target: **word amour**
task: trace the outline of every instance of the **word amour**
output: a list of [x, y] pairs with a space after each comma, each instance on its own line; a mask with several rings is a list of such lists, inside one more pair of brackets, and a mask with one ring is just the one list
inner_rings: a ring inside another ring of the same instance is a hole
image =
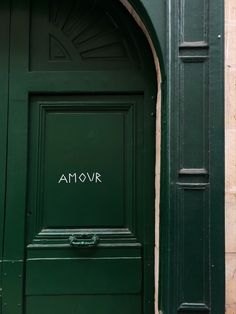
[[63, 183], [67, 184], [91, 182], [92, 183], [102, 183], [101, 176], [101, 174], [97, 172], [90, 173], [86, 172], [87, 173], [74, 173], [62, 174], [59, 180], [58, 179], [58, 184], [62, 184]]

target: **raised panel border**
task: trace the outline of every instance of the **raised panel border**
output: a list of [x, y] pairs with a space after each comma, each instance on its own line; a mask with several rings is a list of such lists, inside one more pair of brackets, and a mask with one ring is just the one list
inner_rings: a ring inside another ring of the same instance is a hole
[[[193, 175], [193, 168], [197, 174], [205, 175], [208, 171], [208, 153], [209, 141], [208, 137], [209, 115], [209, 97], [207, 88], [209, 81], [208, 75], [209, 71], [208, 66], [208, 56], [181, 56], [179, 63], [179, 91], [180, 95], [179, 102], [179, 129], [180, 133], [179, 144], [179, 163], [180, 175], [182, 170], [185, 174], [192, 172]], [[187, 105], [185, 102], [185, 92], [190, 92], [186, 90], [184, 74], [184, 68], [186, 64], [197, 64], [203, 64], [203, 82], [192, 82], [194, 91], [197, 85], [195, 84], [199, 84], [202, 88], [202, 97], [203, 95], [202, 103], [198, 104], [202, 106], [203, 115], [202, 117], [203, 121], [203, 125], [202, 136], [203, 134], [202, 143], [202, 164], [200, 164], [195, 168], [191, 167], [192, 170], [188, 171], [184, 163], [185, 158], [186, 158], [184, 150], [184, 134], [183, 127], [186, 123], [186, 119], [184, 119], [185, 109], [187, 109], [183, 106]]]
[[[69, 247], [68, 239], [71, 234], [79, 234], [89, 232], [99, 234], [100, 242], [100, 246], [119, 246], [121, 242], [123, 245], [140, 246], [140, 245], [135, 234], [136, 224], [134, 202], [135, 196], [134, 177], [134, 168], [132, 171], [132, 178], [127, 178], [130, 184], [126, 184], [133, 195], [129, 204], [125, 205], [130, 207], [130, 217], [127, 216], [127, 222], [130, 228], [96, 228], [86, 229], [82, 228], [76, 229], [46, 229], [40, 227], [41, 223], [40, 211], [37, 209], [37, 215], [34, 227], [34, 233], [35, 235], [28, 245], [29, 248], [45, 246], [56, 247]], [[83, 95], [78, 95], [78, 100], [70, 101], [70, 105], [64, 105], [70, 99], [70, 95], [64, 97], [64, 99], [58, 103], [56, 99], [52, 100], [54, 96], [38, 96], [32, 95], [30, 104], [38, 106], [38, 110], [39, 120], [38, 118], [39, 129], [44, 130], [43, 126], [46, 112], [57, 110], [77, 110], [81, 111], [86, 110], [92, 111], [94, 110], [104, 112], [110, 111], [115, 112], [123, 112], [130, 115], [130, 117], [126, 117], [127, 123], [132, 121], [131, 131], [135, 137], [134, 132], [136, 125], [136, 113], [137, 97], [142, 97], [136, 95], [131, 99], [128, 95], [124, 99], [122, 94], [116, 99], [112, 101], [103, 97], [102, 103], [101, 105], [101, 100], [93, 100], [94, 96], [90, 96], [83, 101]], [[43, 131], [38, 133], [39, 151], [43, 146], [43, 138], [44, 136]], [[43, 149], [41, 155], [38, 161], [37, 172], [39, 173], [42, 167]], [[134, 146], [132, 151], [128, 154], [132, 154], [128, 158], [130, 163], [134, 159], [136, 147]], [[39, 200], [41, 193], [40, 189], [38, 189], [41, 183], [37, 181], [37, 199]], [[133, 166], [131, 163], [130, 167], [135, 167], [135, 162]]]
[[[192, 246], [198, 256], [199, 253], [202, 260], [202, 291], [202, 295], [198, 295], [198, 299], [204, 302], [199, 305], [201, 309], [204, 303], [209, 303], [210, 284], [209, 273], [209, 267], [210, 267], [208, 258], [210, 250], [209, 243], [209, 236], [210, 232], [209, 225], [210, 220], [209, 215], [209, 183], [185, 183], [177, 185], [178, 213], [176, 218], [177, 238], [177, 267], [178, 284], [177, 289], [178, 300], [180, 304], [179, 309], [180, 313], [184, 312], [188, 312], [189, 308], [191, 309], [190, 313], [194, 312], [197, 307], [195, 305], [197, 300], [186, 300], [186, 288], [183, 281], [185, 269], [185, 255], [186, 251], [185, 244], [185, 240], [190, 241], [189, 237], [185, 234], [187, 228], [197, 228], [193, 225], [185, 225], [191, 215], [197, 214], [192, 212], [192, 206], [185, 204], [185, 197], [184, 193], [188, 191], [195, 193], [195, 197], [197, 197], [196, 192], [201, 192], [202, 194], [201, 198], [199, 201], [201, 208], [199, 208], [199, 215], [201, 215], [202, 225], [198, 224], [199, 231], [199, 235], [193, 234], [196, 238], [192, 240]], [[196, 244], [201, 245], [201, 252], [197, 251], [197, 247], [194, 247], [194, 240]], [[189, 215], [186, 222], [185, 214]], [[191, 264], [191, 261], [188, 262], [188, 268]], [[190, 276], [189, 283], [193, 280]], [[188, 211], [185, 212], [187, 208], [186, 205], [188, 206]], [[208, 307], [204, 305], [204, 310]], [[187, 251], [188, 254], [192, 252]], [[194, 284], [192, 281], [192, 287]]]

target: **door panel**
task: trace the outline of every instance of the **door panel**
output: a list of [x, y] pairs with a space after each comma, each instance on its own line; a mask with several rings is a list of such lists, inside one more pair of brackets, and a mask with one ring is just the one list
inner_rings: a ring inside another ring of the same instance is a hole
[[79, 313], [94, 314], [94, 310], [96, 313], [111, 314], [109, 313], [118, 314], [122, 313], [124, 314], [128, 314], [132, 313], [139, 314], [141, 313], [141, 299], [139, 296], [131, 295], [103, 295], [101, 296], [92, 296], [92, 300], [90, 296], [63, 296], [31, 297], [27, 298], [26, 307], [26, 314], [54, 314], [75, 313]]
[[[2, 302], [10, 304], [3, 309], [3, 314], [26, 314], [49, 313], [74, 314], [122, 312], [131, 314], [152, 312], [154, 308], [154, 291], [153, 286], [154, 264], [154, 203], [155, 101], [153, 95], [156, 91], [155, 72], [149, 47], [142, 34], [120, 4], [114, 5], [107, 1], [90, 1], [95, 8], [91, 12], [83, 0], [64, 2], [46, 1], [12, 0], [9, 93], [8, 156], [4, 252], [4, 269], [7, 275], [3, 279], [5, 290]], [[99, 22], [97, 29], [89, 18]], [[13, 299], [17, 300], [17, 304], [8, 302]], [[76, 42], [71, 36], [78, 36]], [[64, 32], [71, 28], [72, 33]], [[96, 28], [101, 34], [97, 37]], [[62, 19], [65, 27], [61, 27]]]
[[136, 147], [134, 134], [135, 112], [139, 106], [134, 103], [142, 97], [104, 97], [98, 96], [90, 97], [40, 97], [31, 99], [30, 108], [30, 116], [29, 161], [30, 165], [29, 178], [28, 209], [31, 216], [29, 228], [37, 228], [33, 231], [34, 235], [45, 233], [48, 228], [52, 232], [65, 229], [88, 228], [108, 228], [121, 229], [125, 232], [133, 232], [132, 227], [134, 212], [133, 196], [134, 192], [134, 155]]
[[[143, 111], [143, 97], [134, 95], [84, 96], [32, 96], [29, 101], [28, 184], [27, 189], [27, 236], [28, 240], [27, 247], [25, 296], [41, 296], [90, 295], [90, 303], [94, 299], [99, 303], [98, 295], [141, 295], [143, 274], [142, 267], [143, 258], [140, 243], [137, 225], [140, 216], [138, 202], [141, 198], [136, 194], [135, 175], [139, 176], [141, 155], [139, 149], [143, 143], [143, 123], [137, 118]], [[93, 247], [74, 247], [70, 245], [70, 236], [74, 235], [79, 240], [86, 241], [96, 234], [99, 243]], [[62, 256], [59, 252], [63, 248], [67, 249]], [[33, 250], [37, 257], [31, 255]], [[140, 131], [139, 139], [135, 138]], [[141, 302], [138, 297], [135, 302]], [[47, 251], [42, 250], [46, 245]], [[82, 303], [87, 302], [85, 297]], [[99, 252], [105, 247], [105, 251]]]
[[[90, 257], [72, 258], [30, 259], [27, 261], [26, 282], [26, 295], [52, 295], [89, 294], [93, 295], [108, 294], [141, 294], [142, 278], [141, 257], [92, 257], [97, 255], [90, 250]], [[80, 253], [77, 253], [77, 256], [84, 256]]]

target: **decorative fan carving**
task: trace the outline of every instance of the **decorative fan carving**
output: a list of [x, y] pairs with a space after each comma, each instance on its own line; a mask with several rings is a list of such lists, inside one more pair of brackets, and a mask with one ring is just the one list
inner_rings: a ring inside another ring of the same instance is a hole
[[[52, 0], [50, 7], [50, 30], [54, 33], [50, 34], [50, 60], [70, 60], [74, 54], [67, 49], [61, 39], [63, 36], [72, 43], [77, 52], [79, 57], [83, 60], [94, 59], [123, 60], [128, 58], [127, 48], [122, 37], [122, 33], [113, 17], [103, 8], [97, 3], [100, 1], [92, 0], [88, 0], [84, 1], [80, 0], [58, 1]], [[60, 39], [56, 36], [60, 31]]]
[[45, 1], [31, 0], [31, 22], [30, 45], [30, 71], [62, 71], [103, 70], [140, 69], [142, 66], [139, 56], [139, 48], [140, 44], [134, 23], [123, 7], [117, 0], [49, 0]]
[[49, 44], [50, 50], [49, 54], [51, 62], [53, 60], [59, 61], [63, 60], [64, 61], [70, 61], [71, 59], [68, 53], [64, 47], [62, 45], [54, 36], [50, 35], [49, 38]]

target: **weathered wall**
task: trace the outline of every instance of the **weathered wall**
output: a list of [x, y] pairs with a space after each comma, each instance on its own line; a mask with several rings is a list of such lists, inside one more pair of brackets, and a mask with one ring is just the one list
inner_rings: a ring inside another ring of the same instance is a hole
[[225, 133], [226, 155], [226, 192], [225, 197], [226, 205], [225, 210], [226, 208], [226, 304], [227, 314], [236, 314], [236, 4], [235, 0], [225, 0], [225, 78], [225, 104], [226, 108], [225, 115], [225, 121], [226, 129]]

